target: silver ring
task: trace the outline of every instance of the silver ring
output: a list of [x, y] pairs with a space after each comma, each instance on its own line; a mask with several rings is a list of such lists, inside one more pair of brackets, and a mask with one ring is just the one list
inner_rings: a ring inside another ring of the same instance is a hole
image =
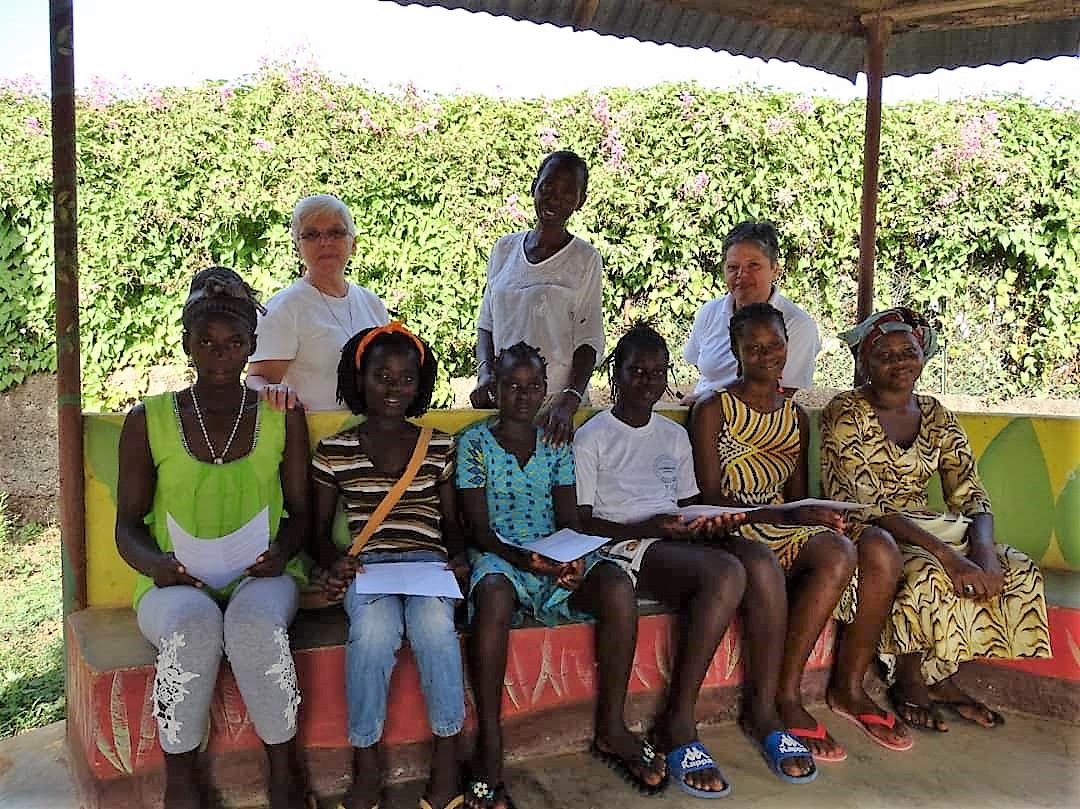
[[969, 583], [964, 585], [964, 591], [966, 594], [970, 594], [974, 593], [975, 589], [973, 585]]

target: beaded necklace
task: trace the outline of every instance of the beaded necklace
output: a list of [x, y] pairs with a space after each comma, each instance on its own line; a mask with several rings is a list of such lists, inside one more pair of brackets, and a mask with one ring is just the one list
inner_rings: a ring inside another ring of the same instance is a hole
[[[196, 418], [211, 456], [213, 463], [221, 466], [236, 436], [243, 415], [247, 397], [247, 385], [241, 385], [242, 391], [241, 403], [229, 437], [220, 455], [218, 455], [210, 439], [198, 401], [194, 386], [189, 389]], [[191, 453], [185, 436], [181, 428], [181, 433], [185, 447]]]

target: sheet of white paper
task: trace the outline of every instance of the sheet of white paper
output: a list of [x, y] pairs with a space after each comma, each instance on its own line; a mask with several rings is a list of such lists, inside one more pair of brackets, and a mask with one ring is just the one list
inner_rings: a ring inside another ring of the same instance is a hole
[[604, 545], [615, 541], [610, 538], [584, 534], [568, 528], [564, 528], [547, 537], [532, 542], [526, 545], [509, 542], [503, 537], [499, 537], [504, 543], [516, 545], [562, 563], [576, 560]]
[[389, 594], [448, 597], [458, 599], [463, 597], [456, 578], [451, 570], [447, 570], [445, 562], [434, 561], [430, 562], [394, 562], [366, 564], [362, 573], [358, 573], [354, 581], [355, 591], [360, 594]]
[[738, 514], [753, 510], [754, 507], [734, 507], [707, 505], [692, 505], [678, 509], [677, 514], [686, 520], [691, 521], [701, 517], [711, 517], [726, 514]]
[[202, 581], [214, 589], [221, 589], [243, 574], [269, 546], [269, 515], [267, 506], [239, 529], [219, 538], [196, 538], [180, 527], [171, 514], [167, 515], [167, 526], [176, 559], [186, 568], [188, 574]]
[[838, 510], [863, 510], [869, 508], [868, 505], [851, 502], [843, 501], [826, 500], [814, 498], [806, 498], [797, 501], [769, 506], [772, 508], [783, 510], [793, 509], [802, 506], [816, 506]]

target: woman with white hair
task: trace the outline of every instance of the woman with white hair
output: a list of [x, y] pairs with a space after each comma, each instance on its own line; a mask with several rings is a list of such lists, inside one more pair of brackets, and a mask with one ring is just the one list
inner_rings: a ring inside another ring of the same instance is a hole
[[257, 344], [249, 365], [247, 383], [279, 409], [290, 407], [299, 399], [308, 411], [339, 409], [336, 394], [336, 369], [342, 346], [358, 331], [387, 324], [389, 319], [384, 303], [370, 290], [345, 280], [345, 267], [356, 246], [354, 219], [344, 202], [329, 193], [302, 198], [294, 208], [290, 229], [294, 245], [304, 265], [303, 275], [267, 302], [265, 315], [260, 317], [257, 332]]

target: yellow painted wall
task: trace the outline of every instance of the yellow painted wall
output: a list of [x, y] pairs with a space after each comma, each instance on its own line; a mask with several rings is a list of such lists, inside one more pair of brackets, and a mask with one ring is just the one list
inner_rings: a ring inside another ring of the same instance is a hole
[[[997, 537], [1039, 559], [1044, 567], [1080, 571], [1080, 419], [969, 414], [957, 414], [969, 436], [994, 507]], [[88, 604], [92, 606], [129, 605], [135, 575], [117, 554], [114, 541], [117, 447], [123, 416], [112, 414], [88, 414], [84, 417]], [[453, 410], [429, 412], [421, 422], [447, 432], [456, 432], [487, 415], [484, 411]], [[317, 413], [307, 416], [312, 445], [356, 420], [345, 413]], [[679, 422], [685, 422], [685, 407], [663, 412]], [[811, 492], [817, 488], [817, 469], [812, 469]], [[940, 494], [931, 490], [931, 500], [940, 503]]]

